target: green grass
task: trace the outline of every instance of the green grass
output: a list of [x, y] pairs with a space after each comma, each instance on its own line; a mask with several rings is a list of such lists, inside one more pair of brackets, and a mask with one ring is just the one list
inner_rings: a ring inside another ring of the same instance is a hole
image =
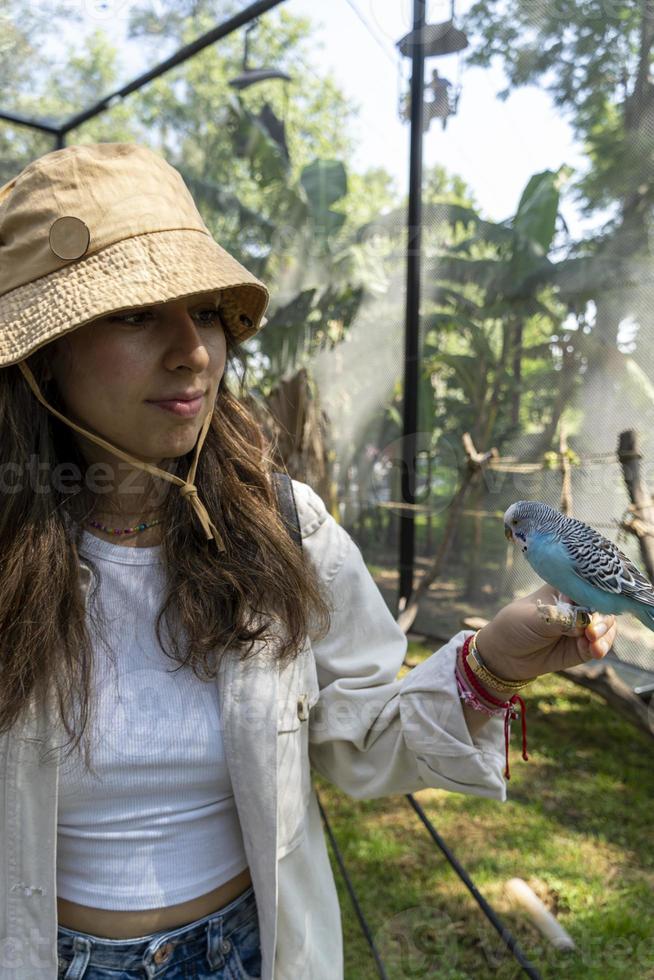
[[[520, 759], [519, 722], [512, 725], [511, 772], [506, 803], [432, 789], [419, 791], [415, 797], [543, 978], [598, 980], [654, 980], [654, 839], [652, 833], [652, 801], [654, 797], [653, 741], [614, 714], [601, 698], [557, 675], [548, 675], [526, 689], [529, 762]], [[316, 785], [391, 980], [459, 980], [496, 977], [505, 980], [526, 975], [431, 838], [404, 796], [368, 801], [352, 800], [314, 773]], [[505, 892], [505, 881], [515, 876], [525, 879], [575, 940], [577, 952], [558, 953], [531, 924], [524, 912], [512, 908]], [[372, 980], [379, 976], [332, 854], [343, 918], [346, 980]], [[432, 652], [417, 644], [410, 644], [409, 659], [414, 664]]]

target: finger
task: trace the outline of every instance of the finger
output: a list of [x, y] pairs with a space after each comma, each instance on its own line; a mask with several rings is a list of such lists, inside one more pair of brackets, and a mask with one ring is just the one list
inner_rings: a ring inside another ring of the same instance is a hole
[[605, 635], [598, 642], [598, 644], [603, 644], [606, 648], [606, 652], [610, 651], [614, 644], [617, 634], [617, 623], [614, 623], [609, 629]]
[[606, 635], [606, 638], [609, 643], [609, 646], [612, 647], [617, 637], [618, 629], [618, 625], [616, 620], [611, 627]]
[[577, 637], [577, 649], [582, 659], [582, 663], [592, 658], [591, 643], [583, 636]]
[[591, 652], [593, 657], [600, 659], [604, 657], [612, 647], [617, 633], [617, 625], [614, 623], [602, 637], [590, 643]]
[[585, 634], [588, 640], [592, 643], [604, 636], [606, 636], [615, 624], [615, 615], [603, 615], [594, 613], [591, 623], [586, 627]]

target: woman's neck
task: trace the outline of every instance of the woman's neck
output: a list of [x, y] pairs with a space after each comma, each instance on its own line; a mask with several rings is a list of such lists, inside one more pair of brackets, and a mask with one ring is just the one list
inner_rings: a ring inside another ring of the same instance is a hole
[[[84, 521], [85, 530], [104, 540], [126, 547], [150, 547], [161, 544], [163, 503], [144, 500], [142, 506], [133, 499], [128, 501], [122, 500], [111, 502], [104, 500], [96, 500], [94, 505], [87, 514]], [[155, 521], [160, 522], [138, 531], [141, 524], [151, 524]]]
[[130, 534], [123, 534], [119, 535], [106, 532], [101, 529], [91, 525], [87, 522], [84, 527], [87, 532], [101, 539], [120, 546], [138, 548], [152, 547], [160, 545], [162, 536], [161, 531], [161, 525], [154, 526], [141, 531], [134, 532]]

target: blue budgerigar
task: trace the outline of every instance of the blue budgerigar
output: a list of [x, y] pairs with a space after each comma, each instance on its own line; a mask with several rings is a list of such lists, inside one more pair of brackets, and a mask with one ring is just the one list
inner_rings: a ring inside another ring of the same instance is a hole
[[517, 544], [534, 570], [549, 584], [572, 599], [578, 606], [605, 614], [631, 613], [654, 632], [654, 588], [648, 579], [616, 545], [584, 522], [568, 517], [546, 504], [536, 501], [516, 501], [506, 511], [504, 517], [505, 536]]

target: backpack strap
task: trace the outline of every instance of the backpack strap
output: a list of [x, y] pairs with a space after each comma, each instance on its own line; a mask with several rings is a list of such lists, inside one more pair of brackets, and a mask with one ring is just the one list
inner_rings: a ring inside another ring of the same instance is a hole
[[284, 522], [292, 539], [302, 550], [302, 541], [300, 525], [291, 478], [286, 473], [278, 472], [272, 472], [275, 486], [279, 508]]

